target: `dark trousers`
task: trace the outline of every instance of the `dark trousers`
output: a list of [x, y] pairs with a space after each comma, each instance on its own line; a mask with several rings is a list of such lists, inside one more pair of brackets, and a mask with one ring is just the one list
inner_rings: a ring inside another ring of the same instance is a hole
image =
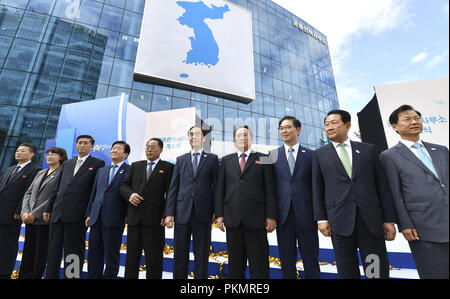
[[[49, 234], [49, 246], [46, 279], [59, 279], [60, 277], [61, 259], [64, 250], [64, 278], [81, 278], [82, 269], [84, 262], [85, 251], [86, 229], [84, 221], [69, 223], [59, 221], [55, 223], [50, 223]], [[74, 268], [78, 263], [79, 269]], [[79, 277], [76, 276], [78, 271]]]
[[211, 223], [202, 223], [197, 217], [194, 211], [192, 211], [190, 219], [187, 224], [175, 224], [174, 233], [174, 268], [173, 279], [186, 279], [188, 274], [189, 256], [189, 251], [191, 240], [191, 234], [193, 240], [194, 266], [195, 264], [194, 277], [196, 279], [208, 279], [208, 272], [209, 250], [211, 242]]
[[416, 241], [410, 241], [409, 244], [416, 266], [420, 279], [449, 279], [449, 242], [443, 243], [438, 243], [426, 241], [418, 240]]
[[297, 245], [300, 252], [303, 263], [305, 276], [306, 279], [320, 279], [320, 267], [318, 262], [319, 250], [319, 241], [317, 228], [313, 229], [302, 229], [297, 222], [292, 208], [291, 206], [286, 220], [284, 224], [277, 227], [276, 232], [282, 272], [282, 277], [285, 279], [297, 279], [297, 270], [296, 266], [297, 258]]
[[373, 278], [389, 279], [389, 264], [384, 236], [378, 237], [374, 236], [368, 229], [358, 209], [357, 208], [356, 215], [355, 224], [353, 232], [350, 236], [339, 236], [332, 233], [332, 240], [339, 279], [361, 279], [360, 275], [359, 262], [357, 253], [358, 247], [366, 277]]
[[142, 255], [142, 251], [144, 249], [146, 266], [146, 279], [162, 279], [163, 253], [165, 234], [164, 227], [157, 225], [144, 225], [140, 222], [136, 225], [128, 225], [127, 236], [127, 248], [125, 272], [125, 278], [130, 279], [139, 279], [139, 272], [140, 260]]
[[10, 279], [16, 261], [18, 250], [18, 241], [20, 234], [21, 225], [21, 221], [14, 219], [12, 224], [0, 224], [0, 238], [1, 242], [0, 247], [0, 279]]
[[88, 264], [88, 279], [98, 279], [102, 278], [107, 279], [116, 279], [120, 265], [120, 249], [122, 242], [122, 236], [124, 229], [124, 225], [117, 227], [105, 227], [102, 222], [100, 216], [95, 224], [90, 228], [89, 237]]
[[245, 279], [245, 272], [248, 260], [250, 272], [250, 278], [255, 279], [269, 279], [269, 247], [267, 237], [267, 232], [265, 228], [259, 229], [247, 229], [241, 226], [237, 228], [226, 228], [226, 235], [228, 251], [228, 279]]
[[49, 238], [49, 225], [37, 225], [27, 224], [25, 228], [25, 239], [21, 264], [19, 274], [19, 279], [42, 279], [46, 267], [48, 250]]

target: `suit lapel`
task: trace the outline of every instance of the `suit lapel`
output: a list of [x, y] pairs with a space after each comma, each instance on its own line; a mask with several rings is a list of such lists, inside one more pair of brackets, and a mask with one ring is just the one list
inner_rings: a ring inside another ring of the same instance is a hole
[[[78, 170], [74, 177], [73, 175], [72, 182], [79, 178], [85, 171], [87, 169], [88, 169], [91, 163], [92, 157], [90, 154]], [[74, 167], [75, 169], [75, 165], [78, 159], [78, 157], [75, 161]]]
[[199, 173], [200, 173], [201, 168], [206, 164], [207, 157], [208, 157], [206, 153], [203, 150], [201, 157], [200, 155], [200, 160], [198, 165], [197, 170], [195, 174], [194, 179], [196, 179], [197, 178]]
[[350, 141], [352, 149], [352, 178], [353, 180], [356, 176], [359, 169], [361, 151], [359, 142], [357, 143]]
[[241, 176], [246, 172], [249, 167], [253, 164], [256, 158], [256, 154], [255, 152], [251, 152], [248, 158], [244, 167], [244, 169], [241, 174]]
[[25, 167], [21, 168], [17, 173], [13, 175], [14, 176], [10, 178], [7, 185], [9, 185], [8, 186], [12, 184], [16, 181], [21, 177], [22, 177], [24, 172], [28, 170], [31, 166], [31, 163], [28, 163]]
[[[162, 167], [162, 160], [159, 160], [157, 164], [155, 166], [147, 182], [148, 184], [151, 181], [154, 176], [156, 176], [157, 172], [158, 174]], [[146, 172], [146, 169], [145, 170]]]
[[304, 148], [300, 145], [299, 144], [298, 153], [297, 151], [296, 161], [292, 177], [294, 177], [298, 171], [302, 162], [306, 152]]
[[6, 183], [11, 174], [14, 170], [16, 166], [17, 165], [10, 167], [5, 171], [5, 172], [2, 178], [1, 184], [0, 187], [0, 191], [4, 189], [6, 187]]
[[56, 177], [61, 171], [61, 166], [59, 167], [53, 171], [50, 175], [45, 178], [44, 183], [43, 181], [41, 185], [40, 183], [44, 176], [45, 172], [43, 173], [40, 181], [35, 183], [37, 183], [40, 184], [39, 192], [40, 191], [44, 188], [45, 184], [46, 185]]
[[[111, 184], [109, 184], [107, 189], [108, 189], [112, 186], [118, 181], [120, 180], [123, 175], [123, 174], [125, 167], [126, 164], [124, 162], [119, 169], [118, 168], [111, 182]], [[106, 175], [107, 177], [107, 184], [109, 180], [109, 175], [111, 167], [111, 164], [108, 168]]]
[[290, 174], [290, 170], [286, 155], [285, 149], [285, 145], [284, 145], [280, 147], [279, 148], [278, 153], [278, 157], [277, 158], [280, 163], [280, 164], [284, 171]]
[[425, 171], [438, 180], [436, 177], [414, 153], [405, 145], [401, 142], [399, 142], [395, 147], [400, 153], [404, 158], [410, 161], [420, 168]]
[[442, 165], [441, 162], [439, 155], [436, 149], [436, 148], [433, 147], [428, 143], [422, 141], [422, 142], [426, 148], [431, 157], [432, 161], [433, 164], [436, 170], [439, 177], [438, 178], [438, 179], [440, 182], [442, 177], [443, 178], [442, 168], [440, 166]]
[[[326, 150], [327, 149], [329, 151], [331, 159], [332, 159], [336, 167], [342, 174], [343, 175], [345, 175], [345, 177], [348, 177], [348, 175], [342, 163], [332, 142], [330, 142], [327, 146]], [[353, 174], [353, 171], [352, 172]]]

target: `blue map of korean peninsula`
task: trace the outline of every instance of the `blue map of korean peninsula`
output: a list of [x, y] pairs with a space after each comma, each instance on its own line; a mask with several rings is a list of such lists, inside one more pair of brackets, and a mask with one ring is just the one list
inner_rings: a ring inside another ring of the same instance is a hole
[[[225, 13], [231, 10], [227, 4], [221, 7], [213, 5], [210, 7], [206, 5], [201, 1], [196, 2], [178, 1], [177, 5], [181, 7], [185, 10], [185, 13], [177, 19], [179, 23], [193, 29], [195, 35], [189, 37], [191, 44], [191, 49], [188, 51], [186, 60], [182, 62], [187, 64], [204, 65], [209, 67], [214, 66], [219, 62], [219, 48], [211, 30], [204, 21], [208, 19], [214, 20], [223, 19]], [[188, 74], [181, 74], [180, 77], [188, 77]]]

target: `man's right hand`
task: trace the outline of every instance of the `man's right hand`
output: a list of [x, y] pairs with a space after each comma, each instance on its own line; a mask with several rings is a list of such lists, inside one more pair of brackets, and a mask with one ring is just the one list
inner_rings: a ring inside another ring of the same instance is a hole
[[165, 219], [165, 224], [167, 228], [171, 229], [174, 225], [174, 216], [167, 216]]
[[43, 213], [43, 219], [45, 222], [49, 222], [50, 216], [51, 218], [51, 213], [45, 212], [47, 213]]
[[318, 224], [318, 228], [322, 234], [326, 237], [331, 237], [332, 233], [330, 224], [328, 223], [330, 222], [323, 222]]
[[137, 206], [145, 199], [142, 197], [137, 193], [134, 193], [130, 196], [129, 201], [132, 205]]
[[225, 232], [224, 223], [224, 218], [222, 217], [217, 217], [215, 224], [216, 224], [219, 229], [223, 232]]
[[406, 240], [410, 241], [414, 241], [419, 240], [419, 236], [416, 229], [412, 228], [410, 229], [404, 229], [402, 232], [402, 233]]

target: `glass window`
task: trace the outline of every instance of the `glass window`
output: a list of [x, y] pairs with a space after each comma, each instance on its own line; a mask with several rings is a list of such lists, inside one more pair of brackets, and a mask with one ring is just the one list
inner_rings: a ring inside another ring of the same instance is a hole
[[134, 62], [124, 60], [115, 58], [110, 83], [112, 85], [113, 85], [121, 87], [130, 88], [132, 84], [133, 78], [134, 66]]
[[42, 108], [50, 108], [57, 82], [57, 78], [40, 74], [32, 74], [28, 83], [25, 94], [22, 101], [21, 105], [24, 106]]
[[[209, 125], [218, 125], [220, 124], [222, 130], [224, 126], [223, 118], [223, 114], [224, 108], [221, 106], [216, 105], [208, 104], [208, 115]], [[214, 128], [211, 129], [219, 129], [216, 127]]]
[[69, 48], [67, 51], [61, 72], [61, 76], [64, 77], [79, 80], [84, 80], [86, 75], [89, 64], [90, 58], [90, 53], [86, 51], [80, 50], [73, 48]]
[[173, 91], [173, 96], [176, 97], [188, 99], [192, 98], [191, 97], [191, 92], [187, 90], [180, 89], [174, 88]]
[[118, 8], [106, 5], [105, 5], [103, 9], [102, 15], [100, 21], [100, 27], [116, 31], [119, 31], [120, 29], [122, 18], [123, 10]]
[[285, 114], [288, 115], [294, 115], [295, 113], [294, 107], [294, 103], [287, 101], [285, 101]]
[[283, 98], [284, 97], [283, 92], [283, 85], [282, 81], [279, 80], [274, 78], [273, 81], [274, 90], [274, 94], [275, 96]]
[[217, 105], [223, 105], [223, 99], [221, 98], [216, 97], [212, 96], [208, 96], [208, 103], [214, 104]]
[[52, 104], [52, 110], [56, 110], [58, 114], [60, 109], [63, 104], [66, 104], [80, 101], [83, 88], [83, 82], [70, 79], [60, 78], [57, 85], [55, 92], [54, 97]]
[[143, 14], [145, 4], [145, 0], [133, 0], [131, 1], [127, 1], [126, 4], [126, 9], [132, 11]]
[[96, 26], [98, 25], [102, 9], [102, 4], [99, 3], [94, 1], [88, 1], [84, 0], [81, 4], [79, 14], [76, 20], [80, 22]]
[[100, 28], [99, 28], [97, 32], [95, 44], [96, 48], [101, 49], [105, 55], [111, 56], [115, 56], [115, 54], [118, 42], [119, 34], [120, 33], [116, 32]]
[[274, 116], [275, 114], [274, 104], [274, 100], [273, 97], [269, 96], [264, 96], [264, 114], [268, 116]]
[[92, 82], [108, 84], [110, 79], [113, 60], [113, 58], [106, 56], [96, 55], [94, 54], [91, 59], [89, 68], [87, 73], [86, 80]]
[[0, 34], [0, 68], [2, 68], [2, 67], [7, 55], [12, 42], [12, 38], [11, 37], [1, 36]]
[[262, 81], [263, 89], [263, 93], [270, 95], [273, 95], [272, 77], [266, 75], [262, 75]]
[[125, 11], [122, 23], [121, 32], [137, 36], [139, 36], [141, 27], [142, 16], [138, 14], [129, 11]]
[[117, 50], [116, 56], [120, 58], [128, 60], [133, 60], [133, 62], [136, 58], [137, 51], [139, 40], [139, 38], [137, 37], [132, 36], [124, 34], [120, 34]]
[[80, 2], [82, 1], [73, 1], [61, 0], [57, 0], [52, 15], [55, 16], [66, 19], [71, 20], [75, 20], [75, 18], [79, 16]]
[[261, 93], [256, 93], [256, 95], [255, 99], [252, 103], [252, 112], [257, 113], [263, 114], [264, 110], [263, 99], [263, 97]]
[[14, 136], [25, 136], [31, 138], [41, 138], [45, 128], [46, 122], [48, 115], [48, 110], [44, 110], [33, 108], [22, 108], [17, 115], [16, 121], [15, 121], [12, 134]]
[[125, 1], [123, 0], [104, 0], [104, 3], [107, 4], [108, 4], [122, 8], [124, 7]]
[[191, 95], [191, 100], [194, 100], [203, 102], [207, 102], [207, 95], [196, 92], [192, 92]]
[[154, 85], [154, 93], [156, 93], [164, 95], [172, 96], [173, 92], [173, 88], [159, 85]]
[[0, 21], [1, 19], [0, 33], [1, 35], [14, 36], [15, 36], [17, 30], [21, 19], [22, 17], [23, 11], [19, 9], [12, 8], [6, 7], [0, 7]]
[[285, 116], [285, 104], [284, 106], [285, 101], [281, 99], [275, 98], [275, 115], [277, 118], [281, 118]]
[[8, 5], [19, 8], [25, 8], [27, 6], [28, 2], [28, 0], [1, 0], [0, 3], [0, 4], [4, 5]]
[[132, 90], [130, 99], [130, 103], [131, 103], [144, 110], [145, 111], [150, 111], [150, 107], [152, 96], [152, 94], [148, 92], [140, 91], [136, 90]]
[[[133, 84], [132, 89], [135, 89], [149, 92], [153, 92], [154, 86], [153, 84], [142, 82], [134, 81], [133, 79]], [[177, 96], [175, 93], [174, 94], [174, 96]]]
[[47, 44], [43, 44], [41, 47], [34, 66], [33, 72], [41, 74], [56, 76], [60, 75], [61, 66], [63, 62], [66, 50], [66, 48], [61, 47], [54, 45]]
[[17, 33], [16, 37], [37, 41], [41, 41], [43, 37], [50, 17], [42, 14], [26, 11]]
[[171, 108], [172, 101], [172, 97], [170, 96], [155, 94], [153, 94], [151, 109], [152, 112], [157, 111], [170, 110]]
[[5, 67], [12, 69], [26, 71], [30, 72], [32, 68], [39, 49], [39, 43], [31, 41], [19, 39], [15, 39], [14, 41], [7, 59], [5, 63]]
[[71, 23], [62, 20], [58, 18], [52, 17], [48, 25], [43, 41], [45, 43], [49, 43], [61, 46], [67, 46], [73, 30], [73, 27]]
[[191, 107], [195, 107], [196, 109], [196, 113], [199, 118], [203, 120], [205, 120], [207, 117], [207, 103], [195, 101], [193, 99], [191, 102]]
[[173, 98], [172, 105], [172, 109], [188, 108], [191, 107], [191, 103], [190, 100], [182, 98], [174, 97]]
[[97, 86], [96, 84], [89, 84], [85, 83], [84, 86], [82, 94], [81, 101], [93, 100], [94, 99], [96, 94]]
[[17, 115], [18, 109], [18, 107], [0, 105], [0, 145], [4, 146], [3, 145], [5, 140], [5, 136], [10, 134], [10, 130], [14, 122]]
[[28, 5], [27, 10], [35, 12], [43, 13], [47, 14], [51, 14], [52, 11], [56, 0], [30, 0], [29, 4]]

